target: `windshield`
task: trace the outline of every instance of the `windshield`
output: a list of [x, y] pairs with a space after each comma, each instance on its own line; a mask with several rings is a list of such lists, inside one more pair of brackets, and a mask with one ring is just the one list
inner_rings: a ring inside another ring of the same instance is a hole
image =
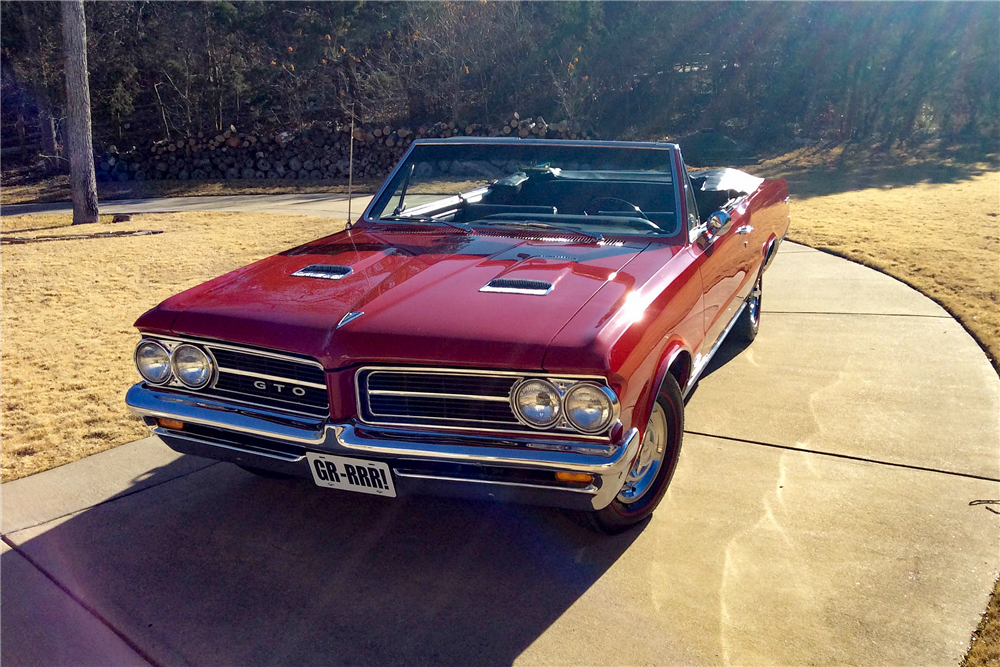
[[628, 147], [513, 141], [509, 143], [442, 142], [416, 145], [372, 208], [371, 217], [377, 220], [449, 225], [465, 229], [480, 226], [569, 230], [598, 238], [604, 235], [637, 235], [682, 236], [676, 208], [671, 152], [667, 147]]

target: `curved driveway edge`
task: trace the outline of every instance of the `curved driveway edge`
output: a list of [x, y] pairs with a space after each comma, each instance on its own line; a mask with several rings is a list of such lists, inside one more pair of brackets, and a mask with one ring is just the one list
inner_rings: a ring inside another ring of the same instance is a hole
[[[3, 570], [2, 659], [5, 665], [41, 662], [75, 651], [83, 665], [132, 660], [129, 643], [158, 664], [452, 664], [489, 665], [758, 664], [959, 664], [1000, 569], [1000, 516], [970, 502], [1000, 497], [1000, 381], [982, 351], [958, 323], [934, 303], [891, 277], [827, 254], [786, 242], [765, 279], [761, 334], [746, 350], [726, 343], [689, 400], [684, 447], [674, 481], [652, 521], [638, 532], [612, 538], [593, 535], [554, 510], [424, 499], [399, 502], [328, 492], [303, 483], [260, 480], [234, 467], [178, 457], [151, 438], [3, 486]], [[44, 606], [28, 604], [45, 582], [60, 593]], [[27, 560], [50, 578], [14, 576]], [[87, 615], [108, 632], [75, 632]], [[31, 635], [32, 654], [15, 639]]]

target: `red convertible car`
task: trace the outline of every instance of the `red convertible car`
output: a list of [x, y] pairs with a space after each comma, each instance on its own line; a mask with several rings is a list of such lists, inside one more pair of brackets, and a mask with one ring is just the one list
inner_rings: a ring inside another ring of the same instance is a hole
[[386, 496], [426, 493], [527, 502], [580, 510], [598, 530], [617, 533], [646, 519], [662, 498], [679, 459], [685, 397], [727, 335], [752, 340], [759, 327], [762, 277], [788, 227], [787, 186], [728, 168], [689, 174], [676, 144], [469, 139], [415, 141], [358, 221], [344, 231], [280, 253], [176, 295], [139, 317], [135, 361], [143, 380], [128, 391], [127, 404], [165, 443], [179, 452], [228, 461], [263, 475], [305, 477], [321, 487]]

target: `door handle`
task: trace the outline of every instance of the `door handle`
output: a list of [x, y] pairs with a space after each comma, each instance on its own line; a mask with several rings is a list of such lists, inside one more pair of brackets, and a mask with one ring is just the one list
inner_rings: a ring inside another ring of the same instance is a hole
[[753, 231], [754, 228], [750, 225], [743, 225], [735, 230], [735, 234], [747, 234]]

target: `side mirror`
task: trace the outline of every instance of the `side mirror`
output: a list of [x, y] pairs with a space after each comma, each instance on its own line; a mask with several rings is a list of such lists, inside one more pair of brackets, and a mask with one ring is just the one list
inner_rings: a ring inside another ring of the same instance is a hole
[[732, 223], [731, 216], [723, 210], [719, 210], [711, 214], [706, 224], [707, 229], [710, 235], [714, 237], [726, 233], [730, 228]]

